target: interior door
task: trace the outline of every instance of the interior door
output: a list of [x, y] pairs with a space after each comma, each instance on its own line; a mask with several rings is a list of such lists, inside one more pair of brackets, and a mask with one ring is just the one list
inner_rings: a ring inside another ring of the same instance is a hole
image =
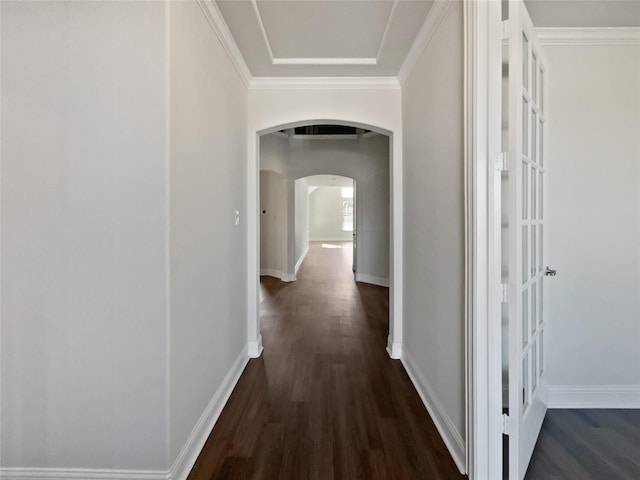
[[547, 296], [545, 263], [546, 259], [547, 213], [546, 189], [547, 183], [546, 130], [547, 74], [545, 57], [536, 38], [534, 29], [522, 0], [509, 1], [509, 18], [507, 22], [509, 75], [508, 80], [508, 224], [508, 379], [509, 480], [520, 480], [524, 478], [547, 408], [545, 379], [546, 317], [545, 303]]
[[353, 180], [353, 225], [352, 246], [353, 250], [352, 255], [352, 270], [355, 278], [357, 271], [357, 223], [356, 194], [356, 182], [357, 181]]

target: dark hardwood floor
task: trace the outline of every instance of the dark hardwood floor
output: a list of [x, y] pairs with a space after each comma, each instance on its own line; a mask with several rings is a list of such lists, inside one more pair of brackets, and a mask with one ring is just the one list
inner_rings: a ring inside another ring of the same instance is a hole
[[388, 289], [354, 282], [351, 270], [351, 243], [337, 245], [344, 248], [325, 248], [319, 243], [313, 243], [295, 282], [285, 283], [270, 277], [262, 277], [261, 317], [264, 352], [262, 356], [249, 362], [189, 476], [190, 480], [223, 479], [374, 480], [462, 479], [418, 395], [399, 361], [390, 359], [385, 350], [388, 327]]
[[526, 475], [525, 480], [640, 480], [640, 410], [554, 410], [548, 411]]

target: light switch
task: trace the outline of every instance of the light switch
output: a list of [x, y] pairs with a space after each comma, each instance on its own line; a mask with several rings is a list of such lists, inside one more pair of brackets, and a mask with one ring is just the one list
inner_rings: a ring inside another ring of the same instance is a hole
[[236, 210], [235, 213], [235, 224], [236, 226], [239, 225], [240, 221], [240, 214], [238, 210]]

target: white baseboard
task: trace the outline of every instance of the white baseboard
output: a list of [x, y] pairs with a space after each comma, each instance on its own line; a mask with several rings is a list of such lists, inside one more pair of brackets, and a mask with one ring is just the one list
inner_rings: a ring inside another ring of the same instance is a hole
[[274, 269], [260, 269], [260, 276], [269, 276], [277, 278], [285, 282], [290, 282], [295, 281], [295, 274], [291, 274], [282, 272]]
[[389, 287], [389, 278], [377, 277], [356, 272], [355, 278], [357, 282], [360, 282], [372, 284], [384, 287]]
[[406, 346], [403, 346], [401, 359], [406, 371], [429, 413], [439, 433], [461, 474], [466, 474], [466, 448], [461, 436], [455, 427], [452, 421], [434, 392], [415, 365], [407, 351]]
[[242, 373], [249, 359], [248, 352], [248, 346], [244, 346], [240, 353], [193, 429], [181, 451], [169, 471], [101, 469], [9, 468], [0, 468], [0, 479], [5, 480], [165, 480], [185, 480], [194, 464]]
[[186, 442], [172, 466], [166, 478], [169, 480], [182, 480], [186, 479], [188, 475], [221, 413], [241, 375], [249, 359], [248, 352], [248, 347], [246, 344], [238, 356], [196, 424]]
[[248, 356], [251, 358], [257, 358], [261, 355], [263, 350], [262, 339], [261, 335], [258, 335], [257, 341], [253, 342], [248, 342], [247, 349], [248, 347]]
[[68, 469], [46, 468], [2, 468], [0, 471], [0, 479], [5, 480], [114, 480], [167, 480], [167, 471], [100, 469]]
[[393, 359], [402, 359], [402, 343], [393, 341], [389, 335], [387, 342], [387, 347], [386, 349], [389, 355]]
[[283, 272], [274, 269], [262, 268], [260, 270], [260, 276], [271, 276], [276, 278], [280, 278], [283, 276]]
[[302, 254], [296, 264], [294, 270], [294, 275], [297, 274], [297, 273], [305, 258], [309, 250], [309, 248], [308, 244], [307, 244]]
[[612, 385], [590, 386], [556, 386], [548, 386], [548, 408], [563, 408], [570, 409], [587, 408], [600, 409], [604, 408], [619, 409], [640, 409], [640, 385]]

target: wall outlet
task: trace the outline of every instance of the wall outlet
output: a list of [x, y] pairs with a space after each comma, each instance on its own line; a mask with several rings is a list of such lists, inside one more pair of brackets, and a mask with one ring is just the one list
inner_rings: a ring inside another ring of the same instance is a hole
[[238, 226], [240, 222], [240, 214], [238, 210], [235, 210], [235, 225]]

